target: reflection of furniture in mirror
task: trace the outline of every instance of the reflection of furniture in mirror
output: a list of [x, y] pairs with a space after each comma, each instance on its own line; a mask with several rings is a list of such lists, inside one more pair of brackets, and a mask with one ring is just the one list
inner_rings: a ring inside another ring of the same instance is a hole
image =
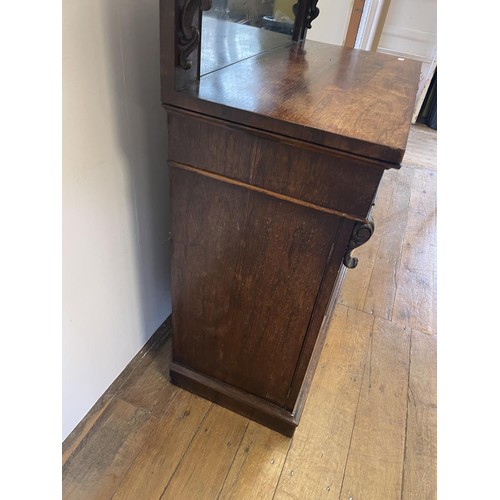
[[257, 2], [249, 2], [246, 0], [213, 0], [211, 10], [206, 11], [206, 15], [220, 19], [228, 20], [234, 22], [256, 27], [262, 27], [264, 17], [272, 17], [275, 10], [275, 0], [264, 0]]
[[289, 44], [291, 36], [238, 23], [229, 22], [208, 16], [204, 16], [203, 20], [201, 62], [200, 74], [204, 75], [239, 61], [272, 49]]
[[[369, 214], [384, 170], [399, 167], [405, 150], [420, 68], [415, 62], [381, 54], [353, 50], [294, 38], [305, 31], [316, 13], [316, 1], [299, 1], [293, 36], [201, 14], [199, 7], [210, 8], [210, 2], [161, 0], [162, 102], [168, 114], [168, 160], [171, 176], [173, 324], [173, 357], [171, 372], [172, 382], [290, 436], [297, 427], [325, 335], [328, 313], [333, 308], [346, 268], [357, 266], [351, 251], [368, 240], [374, 227]], [[202, 27], [201, 44], [193, 42]], [[191, 42], [189, 54], [182, 50]]]

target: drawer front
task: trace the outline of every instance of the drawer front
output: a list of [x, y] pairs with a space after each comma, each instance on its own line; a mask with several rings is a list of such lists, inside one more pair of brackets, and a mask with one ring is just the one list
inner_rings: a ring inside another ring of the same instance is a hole
[[277, 136], [270, 136], [251, 129], [238, 128], [224, 122], [195, 117], [191, 115], [168, 112], [168, 157], [170, 161], [204, 170], [287, 196], [355, 217], [362, 218], [366, 217], [372, 203], [384, 169], [383, 165], [356, 159], [335, 152], [329, 153], [304, 149], [298, 141], [281, 142]]

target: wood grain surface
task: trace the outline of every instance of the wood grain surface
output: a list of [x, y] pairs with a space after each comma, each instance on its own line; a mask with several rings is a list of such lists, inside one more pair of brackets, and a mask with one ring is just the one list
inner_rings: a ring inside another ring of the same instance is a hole
[[385, 168], [379, 163], [337, 153], [333, 151], [312, 151], [301, 143], [287, 144], [280, 137], [255, 132], [247, 127], [234, 127], [220, 120], [195, 117], [186, 113], [169, 112], [168, 157], [170, 161], [216, 174], [276, 193], [288, 196], [299, 202], [307, 202], [337, 211], [339, 215], [364, 219], [369, 211], [376, 191]]
[[414, 500], [422, 498], [431, 499], [436, 498], [437, 466], [437, 432], [435, 424], [437, 417], [437, 406], [436, 361], [437, 352], [436, 337], [412, 329], [410, 359], [410, 369], [408, 387], [408, 403], [406, 448], [404, 468], [402, 497]]
[[160, 499], [165, 500], [191, 499], [210, 500], [218, 497], [249, 423], [248, 419], [216, 405], [212, 405], [199, 431], [194, 437]]
[[300, 425], [294, 435], [293, 442], [282, 472], [274, 499], [303, 498], [339, 498], [345, 466], [349, 451], [354, 421], [359, 403], [361, 384], [367, 360], [367, 351], [373, 326], [374, 316], [337, 305], [330, 326], [330, 334], [337, 331], [337, 335], [330, 335], [324, 347]]
[[409, 364], [410, 333], [402, 327], [381, 318], [375, 318], [361, 390], [343, 481], [340, 499], [369, 498], [375, 500], [399, 497], [401, 491], [405, 445], [405, 427], [407, 408], [407, 399]]
[[150, 416], [149, 412], [128, 403], [118, 398], [113, 400], [87, 434], [84, 445], [67, 460], [63, 468], [63, 498], [81, 499], [110, 498], [121, 482], [147, 437], [152, 431], [157, 422], [155, 417]]
[[254, 422], [250, 422], [219, 496], [219, 500], [239, 498], [259, 500], [263, 498], [272, 498], [279, 479], [279, 473], [282, 468], [291, 444], [290, 439], [262, 426]]
[[174, 387], [175, 393], [171, 403], [140, 451], [132, 465], [128, 470], [113, 498], [135, 500], [139, 498], [151, 499], [160, 497], [167, 486], [192, 440], [194, 435], [201, 426], [210, 407], [210, 402]]
[[205, 75], [200, 80], [176, 92], [166, 91], [163, 96], [163, 103], [267, 130], [291, 137], [399, 165], [404, 155], [420, 72], [420, 63], [407, 59], [310, 41], [306, 41], [304, 46], [292, 44], [266, 51]]
[[[171, 168], [172, 205], [172, 242], [174, 355], [175, 361], [199, 372], [280, 405], [284, 405], [300, 352], [340, 219], [334, 216], [314, 211], [176, 168]], [[268, 340], [268, 332], [272, 332], [272, 346]]]

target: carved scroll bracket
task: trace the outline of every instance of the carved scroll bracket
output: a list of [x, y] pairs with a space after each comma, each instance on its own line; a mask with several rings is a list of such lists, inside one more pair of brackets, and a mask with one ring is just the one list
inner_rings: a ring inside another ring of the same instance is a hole
[[368, 241], [372, 235], [374, 231], [374, 225], [373, 220], [370, 219], [363, 222], [357, 222], [354, 228], [348, 245], [347, 250], [344, 256], [343, 262], [346, 267], [352, 269], [356, 267], [358, 263], [358, 259], [351, 256], [351, 252], [356, 248], [362, 245]]
[[306, 19], [306, 24], [308, 29], [311, 29], [312, 25], [311, 24], [313, 20], [317, 18], [320, 12], [319, 8], [317, 6], [318, 0], [312, 0], [312, 1], [309, 7]]
[[295, 4], [293, 5], [292, 10], [295, 16], [295, 20], [294, 31], [292, 37], [292, 41], [302, 41], [305, 39], [307, 30], [311, 28], [312, 21], [318, 17], [320, 10], [317, 6], [319, 0], [300, 0]]
[[212, 5], [212, 0], [185, 0], [180, 9], [180, 27], [178, 35], [179, 66], [186, 70], [191, 69], [192, 62], [189, 58], [190, 54], [196, 49], [200, 42], [200, 29], [195, 24], [195, 16], [201, 10], [205, 11], [210, 9]]

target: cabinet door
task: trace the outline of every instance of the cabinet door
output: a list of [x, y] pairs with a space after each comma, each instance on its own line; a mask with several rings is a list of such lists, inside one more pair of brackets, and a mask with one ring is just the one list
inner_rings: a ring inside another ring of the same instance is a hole
[[275, 198], [271, 196], [171, 166], [173, 311], [174, 332], [173, 341], [173, 358], [177, 363], [282, 406], [285, 402], [305, 337], [340, 219], [332, 215]]

